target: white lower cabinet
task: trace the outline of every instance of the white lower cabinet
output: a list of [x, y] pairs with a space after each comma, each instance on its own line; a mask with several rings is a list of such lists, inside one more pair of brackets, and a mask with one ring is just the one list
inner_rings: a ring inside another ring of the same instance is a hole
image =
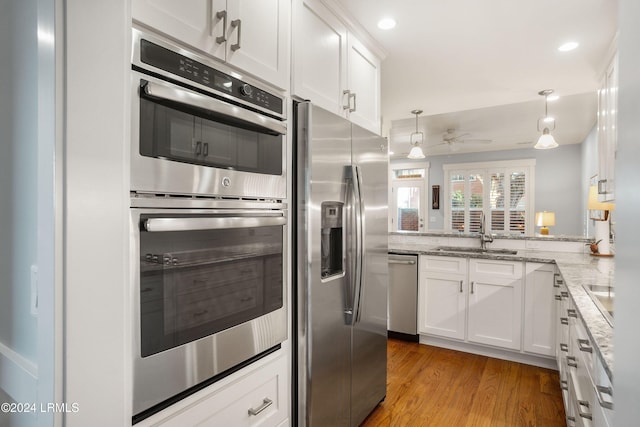
[[288, 426], [289, 404], [288, 358], [283, 354], [266, 364], [257, 362], [255, 368], [248, 367], [249, 371], [235, 380], [221, 387], [211, 386], [214, 390], [208, 393], [204, 390], [200, 392], [186, 405], [172, 412], [170, 408], [155, 416], [141, 422], [139, 426], [186, 427], [191, 426], [208, 427], [228, 426], [241, 427], [245, 426], [276, 427]]
[[550, 264], [526, 262], [525, 267], [524, 297], [523, 338], [523, 349], [527, 352], [549, 356], [556, 356], [556, 311], [555, 296], [560, 294], [555, 281], [555, 266]]
[[466, 258], [437, 256], [421, 256], [419, 262], [420, 270], [419, 274], [418, 333], [429, 334], [449, 338], [453, 338], [461, 340], [465, 339], [467, 282], [467, 262]]
[[522, 300], [522, 262], [438, 256], [420, 256], [420, 275], [418, 329], [418, 333], [482, 344], [513, 350], [521, 350]]
[[469, 265], [468, 339], [471, 342], [491, 345], [514, 350], [521, 350], [522, 301], [522, 262], [516, 262], [479, 259], [471, 259]]
[[559, 368], [560, 384], [562, 388], [568, 427], [608, 427], [612, 425], [613, 405], [613, 391], [611, 382], [605, 371], [599, 358], [595, 353], [589, 334], [573, 302], [561, 277], [555, 279], [557, 297], [556, 332], [557, 330], [556, 353]]

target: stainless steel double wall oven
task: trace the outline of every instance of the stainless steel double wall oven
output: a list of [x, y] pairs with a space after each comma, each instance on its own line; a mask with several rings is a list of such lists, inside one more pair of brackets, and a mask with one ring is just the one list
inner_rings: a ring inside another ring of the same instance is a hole
[[131, 292], [133, 315], [133, 423], [138, 422], [196, 391], [278, 349], [287, 336], [286, 289], [288, 211], [286, 201], [286, 102], [281, 93], [173, 42], [133, 28], [131, 95], [132, 99], [131, 192], [130, 220], [132, 265]]

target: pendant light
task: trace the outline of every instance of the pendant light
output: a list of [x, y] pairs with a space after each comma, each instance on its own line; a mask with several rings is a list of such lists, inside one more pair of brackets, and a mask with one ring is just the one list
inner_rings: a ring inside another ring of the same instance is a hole
[[416, 131], [410, 135], [410, 143], [412, 147], [407, 157], [410, 159], [424, 159], [425, 155], [423, 151], [420, 146], [423, 143], [424, 135], [423, 133], [418, 131], [418, 115], [422, 113], [422, 110], [417, 109], [410, 112], [416, 116]]
[[[553, 137], [550, 132], [549, 126], [554, 126], [550, 129], [555, 130], [555, 119], [548, 116], [547, 104], [548, 100], [548, 96], [553, 93], [553, 89], [547, 89], [539, 92], [538, 94], [545, 97], [545, 114], [543, 118], [538, 120], [537, 127], [538, 131], [542, 131], [542, 133], [534, 147], [536, 149], [550, 149], [558, 147], [558, 144]], [[543, 124], [541, 127], [541, 120]]]

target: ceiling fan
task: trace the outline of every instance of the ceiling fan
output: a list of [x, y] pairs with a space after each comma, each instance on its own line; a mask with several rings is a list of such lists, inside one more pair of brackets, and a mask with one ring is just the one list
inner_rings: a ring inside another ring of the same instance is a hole
[[458, 134], [455, 129], [447, 129], [445, 133], [442, 136], [442, 142], [435, 145], [447, 145], [452, 146], [456, 144], [475, 143], [490, 143], [493, 141], [489, 139], [480, 139], [464, 138], [470, 135], [470, 133], [464, 133]]

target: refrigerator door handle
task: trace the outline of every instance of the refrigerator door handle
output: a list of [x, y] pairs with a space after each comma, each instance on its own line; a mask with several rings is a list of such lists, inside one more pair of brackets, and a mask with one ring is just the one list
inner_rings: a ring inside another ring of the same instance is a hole
[[353, 293], [354, 297], [353, 306], [353, 324], [357, 323], [360, 319], [361, 315], [361, 311], [360, 307], [362, 297], [364, 261], [364, 221], [363, 202], [361, 196], [361, 184], [362, 180], [359, 166], [352, 165], [352, 180], [354, 201], [356, 236], [355, 273], [356, 277], [353, 286]]

